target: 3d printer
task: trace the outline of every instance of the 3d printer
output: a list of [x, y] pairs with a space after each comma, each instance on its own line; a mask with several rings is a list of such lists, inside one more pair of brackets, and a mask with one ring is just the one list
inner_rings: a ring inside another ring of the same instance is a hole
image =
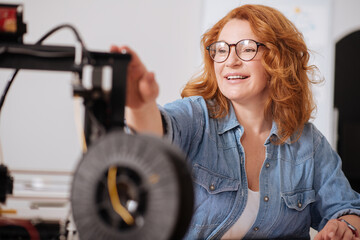
[[[185, 234], [192, 215], [193, 201], [192, 182], [182, 153], [169, 143], [154, 137], [135, 134], [126, 134], [126, 127], [124, 116], [127, 65], [131, 59], [131, 55], [88, 51], [75, 28], [69, 25], [61, 25], [48, 32], [35, 44], [23, 44], [23, 37], [27, 29], [22, 19], [23, 5], [0, 4], [0, 67], [15, 69], [14, 73], [6, 86], [0, 102], [0, 111], [5, 101], [7, 93], [19, 70], [26, 69], [74, 72], [76, 79], [73, 86], [74, 96], [81, 97], [85, 108], [84, 121], [84, 153], [72, 177], [70, 202], [76, 233], [67, 227], [71, 222], [71, 218], [59, 222], [33, 221], [20, 216], [8, 217], [3, 208], [0, 217], [0, 239], [67, 239], [74, 238], [74, 234], [81, 239], [179, 239]], [[48, 36], [63, 28], [71, 28], [79, 43], [74, 47], [41, 45]], [[0, 202], [6, 206], [6, 196], [12, 195], [15, 180], [6, 165], [0, 165]], [[83, 80], [85, 75], [91, 78], [85, 85]]]

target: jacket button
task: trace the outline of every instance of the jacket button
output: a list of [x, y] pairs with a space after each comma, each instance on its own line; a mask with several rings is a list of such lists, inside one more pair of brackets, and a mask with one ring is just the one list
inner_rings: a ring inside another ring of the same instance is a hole
[[298, 207], [301, 208], [302, 207], [302, 203], [300, 202], [298, 202]]
[[258, 231], [259, 229], [259, 227], [254, 227], [253, 229], [254, 231]]
[[268, 163], [266, 163], [265, 167], [268, 168], [270, 167], [270, 164]]
[[267, 196], [265, 196], [264, 199], [265, 202], [268, 202], [269, 201], [269, 197]]
[[209, 188], [212, 192], [213, 190], [214, 192], [215, 188], [214, 184], [211, 184]]

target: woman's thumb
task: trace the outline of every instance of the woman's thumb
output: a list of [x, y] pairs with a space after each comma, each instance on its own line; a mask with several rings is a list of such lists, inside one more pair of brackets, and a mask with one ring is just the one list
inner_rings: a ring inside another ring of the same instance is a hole
[[156, 99], [159, 93], [159, 87], [156, 81], [155, 80], [155, 74], [152, 72], [146, 72], [143, 77], [140, 81], [139, 86], [139, 90], [144, 101], [144, 102], [148, 102]]

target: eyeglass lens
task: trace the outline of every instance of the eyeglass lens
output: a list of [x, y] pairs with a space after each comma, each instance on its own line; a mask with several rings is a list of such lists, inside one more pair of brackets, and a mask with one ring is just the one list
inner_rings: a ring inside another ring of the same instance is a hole
[[209, 53], [211, 58], [216, 62], [224, 62], [228, 57], [230, 53], [230, 47], [234, 45], [235, 45], [236, 53], [239, 58], [245, 61], [249, 61], [253, 59], [255, 56], [257, 52], [258, 48], [258, 46], [256, 42], [252, 40], [240, 40], [236, 45], [234, 44], [229, 45], [228, 43], [222, 41], [213, 43], [209, 48]]

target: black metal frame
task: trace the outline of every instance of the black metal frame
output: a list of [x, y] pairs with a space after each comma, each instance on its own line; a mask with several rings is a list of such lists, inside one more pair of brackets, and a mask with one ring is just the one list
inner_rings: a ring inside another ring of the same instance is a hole
[[[84, 88], [81, 84], [74, 89], [74, 95], [80, 96], [84, 98], [84, 103], [86, 108], [85, 117], [85, 136], [88, 145], [91, 142], [90, 137], [92, 133], [88, 114], [91, 112], [104, 127], [107, 131], [113, 128], [122, 128], [124, 125], [124, 110], [126, 97], [126, 82], [127, 66], [131, 58], [129, 54], [94, 52], [89, 51], [88, 54], [87, 64], [96, 67], [110, 66], [112, 69], [112, 88], [110, 93], [104, 93], [101, 88], [95, 86], [89, 90]], [[75, 64], [75, 53], [76, 49], [73, 47], [42, 45], [32, 45], [8, 43], [0, 43], [0, 68], [27, 69], [38, 70], [61, 71], [67, 71], [77, 73], [82, 77], [84, 64]]]

